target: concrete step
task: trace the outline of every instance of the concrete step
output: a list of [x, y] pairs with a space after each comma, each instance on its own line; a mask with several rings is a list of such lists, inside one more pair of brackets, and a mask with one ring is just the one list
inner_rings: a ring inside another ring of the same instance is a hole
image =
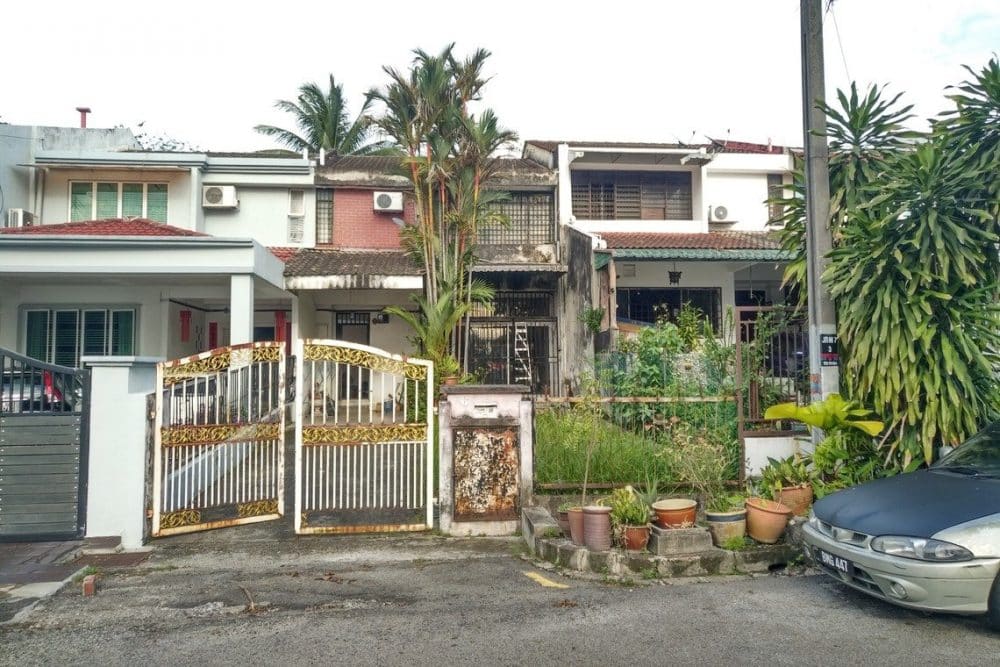
[[79, 552], [84, 556], [120, 553], [122, 551], [121, 536], [107, 536], [105, 537], [86, 537]]

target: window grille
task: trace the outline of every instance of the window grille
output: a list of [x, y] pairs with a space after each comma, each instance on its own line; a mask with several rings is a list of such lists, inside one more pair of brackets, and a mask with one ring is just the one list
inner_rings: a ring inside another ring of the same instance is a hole
[[316, 230], [316, 244], [330, 244], [333, 240], [333, 189], [316, 189], [316, 210], [315, 214]]
[[553, 196], [548, 193], [512, 192], [508, 200], [495, 204], [492, 211], [505, 217], [505, 222], [489, 220], [479, 227], [479, 243], [486, 245], [549, 244], [554, 242], [554, 224], [555, 216]]

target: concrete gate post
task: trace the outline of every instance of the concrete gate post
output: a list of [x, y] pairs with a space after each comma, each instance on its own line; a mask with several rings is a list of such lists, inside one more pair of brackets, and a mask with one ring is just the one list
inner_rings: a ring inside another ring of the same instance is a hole
[[529, 388], [522, 385], [458, 385], [442, 387], [443, 400], [439, 403], [439, 484], [440, 530], [449, 535], [513, 535], [520, 527], [520, 510], [531, 504], [533, 493], [533, 405]]
[[86, 533], [87, 537], [120, 536], [123, 549], [141, 548], [145, 521], [146, 431], [147, 424], [146, 397], [156, 389], [156, 364], [161, 359], [146, 357], [81, 357], [81, 363], [91, 371], [89, 446]]

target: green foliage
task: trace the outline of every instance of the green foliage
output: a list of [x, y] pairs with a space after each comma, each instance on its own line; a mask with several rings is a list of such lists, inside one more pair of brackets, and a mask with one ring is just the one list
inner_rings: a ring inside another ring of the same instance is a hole
[[[878, 464], [903, 469], [931, 460], [936, 445], [956, 445], [1000, 414], [1000, 305], [1000, 257], [995, 249], [1000, 236], [1000, 129], [1000, 64], [995, 57], [979, 72], [966, 68], [971, 76], [948, 96], [956, 107], [938, 117], [930, 134], [920, 135], [903, 129], [911, 110], [876, 86], [860, 97], [855, 86], [838, 96], [839, 108], [829, 107], [831, 220], [835, 243], [822, 279], [836, 302], [841, 349], [843, 387], [847, 395], [877, 406], [888, 422], [888, 459]], [[797, 178], [780, 224], [783, 247], [798, 254], [790, 266], [785, 279], [804, 285], [804, 211], [801, 198], [801, 178]]]
[[711, 512], [732, 512], [740, 510], [744, 507], [746, 499], [746, 495], [739, 492], [728, 492], [721, 489], [719, 492], [711, 496], [706, 500], [705, 509]]
[[630, 485], [613, 490], [608, 503], [611, 508], [610, 517], [613, 525], [617, 527], [624, 526], [642, 526], [647, 524], [649, 520], [650, 507], [642, 501], [640, 497]]
[[702, 499], [709, 503], [713, 502], [725, 495], [725, 483], [730, 477], [730, 460], [725, 443], [710, 436], [707, 432], [697, 429], [678, 420], [670, 427], [669, 442], [663, 446], [658, 455], [668, 461], [668, 467], [675, 472], [675, 481], [689, 487]]
[[807, 406], [800, 406], [793, 403], [785, 403], [772, 406], [765, 411], [764, 418], [777, 420], [782, 419], [792, 419], [823, 430], [854, 428], [874, 437], [881, 433], [885, 425], [879, 421], [857, 419], [871, 415], [872, 411], [864, 408], [855, 402], [845, 400], [838, 394], [832, 394], [822, 401], [814, 402]]
[[694, 350], [701, 339], [704, 332], [703, 322], [707, 321], [704, 315], [699, 309], [692, 306], [689, 302], [684, 302], [678, 314], [676, 325], [678, 335], [683, 343], [683, 351], [690, 352]]
[[726, 539], [721, 546], [723, 549], [731, 551], [738, 551], [745, 550], [754, 544], [744, 536], [733, 536]]
[[281, 144], [297, 152], [307, 149], [312, 152], [318, 152], [321, 148], [335, 155], [348, 155], [389, 154], [397, 152], [388, 142], [371, 139], [371, 124], [365, 116], [371, 104], [371, 98], [367, 96], [357, 116], [353, 121], [349, 119], [347, 104], [342, 85], [336, 83], [332, 73], [329, 77], [328, 89], [324, 90], [316, 83], [302, 84], [296, 101], [278, 100], [275, 104], [275, 108], [293, 115], [299, 133], [271, 125], [258, 125], [254, 128], [257, 132], [275, 139]]
[[761, 472], [760, 488], [764, 497], [776, 499], [781, 490], [787, 487], [799, 486], [803, 484], [811, 484], [813, 480], [813, 475], [809, 468], [810, 460], [807, 456], [793, 455], [786, 458], [780, 459], [768, 458], [768, 464]]
[[598, 334], [601, 330], [601, 325], [605, 315], [605, 309], [599, 308], [587, 308], [580, 314], [579, 319], [591, 334]]

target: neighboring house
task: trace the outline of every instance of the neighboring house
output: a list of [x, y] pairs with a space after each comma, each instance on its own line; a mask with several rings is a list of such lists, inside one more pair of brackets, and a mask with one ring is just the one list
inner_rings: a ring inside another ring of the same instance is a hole
[[[528, 382], [537, 393], [562, 393], [584, 364], [590, 342], [578, 320], [580, 309], [591, 303], [591, 238], [557, 224], [555, 196], [556, 172], [531, 160], [502, 158], [488, 186], [510, 194], [500, 206], [510, 224], [480, 227], [476, 277], [496, 287], [496, 297], [491, 304], [475, 306], [469, 322], [468, 369], [487, 383]], [[398, 157], [333, 157], [317, 168], [315, 248], [302, 250], [288, 261], [285, 271], [287, 289], [297, 295], [296, 327], [307, 337], [332, 337], [394, 350], [414, 351], [407, 339], [411, 333], [407, 324], [382, 312], [387, 305], [413, 307], [411, 296], [423, 290], [422, 270], [400, 249], [400, 228], [415, 221], [411, 182], [400, 170]]]
[[610, 271], [601, 281], [611, 295], [607, 300], [614, 315], [609, 326], [650, 323], [661, 317], [674, 318], [686, 302], [706, 313], [717, 329], [721, 327], [725, 311], [732, 306], [779, 304], [787, 298], [781, 288], [781, 262], [786, 258], [767, 230], [768, 219], [777, 214], [764, 201], [789, 183], [793, 157], [787, 148], [738, 142], [716, 142], [700, 145], [528, 140], [523, 154], [558, 170], [559, 222], [601, 238], [609, 253], [598, 255], [598, 269], [608, 263]]
[[313, 165], [304, 157], [262, 157], [256, 154], [166, 153], [86, 149], [37, 150], [24, 168], [33, 170], [36, 193], [30, 224], [4, 228], [0, 234], [0, 345], [60, 365], [76, 366], [84, 355], [134, 355], [176, 358], [217, 346], [254, 340], [286, 339], [294, 297], [284, 290], [283, 258], [313, 241], [304, 221], [313, 217]]

